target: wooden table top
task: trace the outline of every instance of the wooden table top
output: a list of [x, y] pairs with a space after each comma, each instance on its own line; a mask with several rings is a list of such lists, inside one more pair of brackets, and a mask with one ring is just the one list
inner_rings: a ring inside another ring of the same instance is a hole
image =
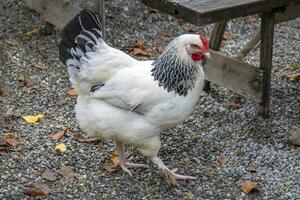
[[211, 23], [217, 22], [224, 21], [234, 18], [248, 15], [263, 12], [267, 12], [277, 8], [296, 5], [300, 4], [300, 0], [141, 0], [144, 4], [161, 11], [185, 20], [198, 26]]

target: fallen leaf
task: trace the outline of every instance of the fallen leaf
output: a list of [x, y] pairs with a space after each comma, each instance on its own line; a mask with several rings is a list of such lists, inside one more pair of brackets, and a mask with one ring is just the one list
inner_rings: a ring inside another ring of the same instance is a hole
[[121, 18], [126, 19], [128, 19], [130, 17], [123, 12], [121, 13], [120, 14]]
[[202, 115], [203, 113], [203, 117], [206, 117], [204, 118], [209, 117], [209, 112], [207, 111], [203, 111]]
[[178, 19], [178, 21], [177, 21], [179, 25], [183, 25], [187, 23], [186, 21], [182, 19]]
[[33, 35], [33, 34], [38, 32], [40, 30], [36, 28], [34, 28], [30, 31], [23, 34], [26, 36], [30, 36]]
[[234, 110], [240, 109], [241, 105], [240, 106], [240, 101], [237, 99], [233, 99], [229, 101], [231, 102], [228, 103], [228, 108]]
[[139, 39], [134, 43], [136, 44], [134, 44], [136, 48], [144, 49], [144, 47], [145, 41], [143, 39]]
[[170, 32], [164, 32], [163, 31], [162, 36], [167, 37], [172, 37], [172, 33]]
[[256, 166], [254, 164], [250, 164], [246, 169], [247, 171], [255, 173], [253, 172], [256, 172]]
[[96, 137], [91, 137], [83, 135], [79, 133], [74, 133], [73, 136], [73, 138], [82, 142], [92, 142], [96, 143], [100, 141], [100, 138]]
[[164, 51], [164, 48], [162, 47], [158, 47], [157, 50], [160, 54], [161, 53]]
[[10, 117], [3, 116], [0, 120], [0, 127], [3, 128], [11, 129], [13, 126], [12, 121]]
[[288, 140], [289, 142], [290, 143], [296, 146], [300, 146], [300, 129], [295, 129], [297, 130], [293, 130]]
[[154, 41], [154, 45], [159, 45], [161, 43], [159, 38], [155, 38]]
[[291, 30], [287, 27], [283, 27], [279, 29], [279, 32], [284, 33], [289, 33], [290, 31]]
[[14, 46], [19, 44], [18, 43], [16, 40], [12, 40], [6, 39], [2, 41], [4, 42], [3, 43]]
[[258, 20], [257, 19], [254, 15], [251, 15], [247, 17], [246, 20], [247, 23], [254, 23]]
[[192, 200], [194, 196], [192, 192], [190, 191], [188, 192], [187, 193], [187, 198], [188, 200]]
[[68, 91], [68, 94], [73, 97], [78, 96], [79, 95], [77, 91], [74, 89], [72, 89]]
[[47, 170], [43, 172], [41, 176], [43, 179], [50, 181], [55, 181], [57, 178], [52, 171], [48, 170]]
[[26, 78], [22, 75], [17, 78], [17, 79], [22, 87], [29, 87], [33, 85], [33, 81], [30, 79], [24, 79]]
[[196, 31], [193, 29], [188, 27], [184, 27], [184, 31], [186, 32], [193, 33]]
[[67, 150], [67, 146], [63, 143], [59, 143], [61, 144], [56, 145], [54, 149], [56, 152], [61, 153], [65, 152]]
[[103, 166], [104, 169], [109, 172], [115, 171], [119, 169], [118, 161], [119, 163], [119, 157], [116, 153], [112, 153], [110, 161], [105, 162]]
[[29, 123], [33, 123], [33, 124], [38, 122], [40, 119], [44, 117], [44, 115], [42, 114], [39, 114], [35, 115], [31, 115], [21, 116], [25, 121]]
[[259, 191], [258, 187], [256, 182], [246, 181], [245, 181], [242, 186], [242, 191], [246, 193], [247, 194], [251, 192], [252, 191]]
[[300, 81], [300, 73], [296, 73], [298, 74], [290, 74], [286, 75], [287, 80], [290, 81]]
[[74, 178], [75, 177], [75, 173], [74, 172], [70, 167], [66, 166], [61, 166], [59, 172], [63, 177], [69, 180]]
[[136, 55], [144, 56], [148, 57], [151, 56], [151, 53], [145, 50], [138, 48], [134, 48], [133, 50], [133, 54]]
[[218, 163], [222, 166], [226, 165], [228, 163], [229, 159], [230, 158], [225, 155], [226, 154], [221, 154], [218, 159]]
[[29, 196], [44, 196], [50, 193], [50, 189], [47, 185], [43, 184], [35, 183], [33, 184], [28, 187], [24, 189], [23, 193]]
[[146, 15], [148, 13], [158, 13], [159, 11], [159, 10], [151, 8], [149, 8], [145, 9], [145, 11]]
[[6, 135], [8, 136], [4, 136], [4, 139], [6, 143], [15, 148], [16, 147], [18, 146], [20, 139], [21, 138], [11, 135]]
[[44, 68], [45, 70], [45, 66], [41, 64], [33, 63], [31, 63], [30, 66], [35, 68], [43, 70]]
[[64, 130], [63, 131], [59, 131], [51, 133], [52, 140], [53, 139], [57, 140], [63, 137], [67, 132], [68, 128], [64, 128]]
[[225, 31], [223, 35], [223, 39], [227, 40], [232, 38], [233, 36], [233, 34], [227, 31]]

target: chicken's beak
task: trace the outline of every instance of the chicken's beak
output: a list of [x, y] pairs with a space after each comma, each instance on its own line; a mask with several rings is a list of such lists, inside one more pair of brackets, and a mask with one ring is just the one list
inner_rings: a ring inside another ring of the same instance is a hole
[[205, 58], [208, 60], [212, 59], [211, 58], [210, 53], [208, 52], [204, 54]]

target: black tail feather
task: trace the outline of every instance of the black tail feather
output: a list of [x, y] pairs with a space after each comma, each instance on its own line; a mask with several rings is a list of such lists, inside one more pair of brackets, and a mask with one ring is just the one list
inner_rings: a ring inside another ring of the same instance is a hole
[[102, 38], [102, 28], [99, 17], [90, 10], [82, 10], [79, 14], [72, 19], [61, 31], [61, 36], [62, 40], [60, 42], [58, 46], [59, 50], [59, 56], [61, 61], [66, 65], [66, 61], [71, 58], [78, 59], [79, 55], [73, 53], [73, 56], [70, 52], [71, 49], [74, 49], [76, 53], [76, 47], [80, 49], [84, 54], [88, 51], [92, 51], [97, 42], [97, 39]]

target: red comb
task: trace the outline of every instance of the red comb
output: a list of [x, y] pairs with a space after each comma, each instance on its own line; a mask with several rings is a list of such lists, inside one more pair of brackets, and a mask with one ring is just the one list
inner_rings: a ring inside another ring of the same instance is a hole
[[200, 39], [202, 42], [205, 49], [208, 49], [209, 48], [209, 44], [206, 38], [204, 37], [206, 36], [200, 35]]

